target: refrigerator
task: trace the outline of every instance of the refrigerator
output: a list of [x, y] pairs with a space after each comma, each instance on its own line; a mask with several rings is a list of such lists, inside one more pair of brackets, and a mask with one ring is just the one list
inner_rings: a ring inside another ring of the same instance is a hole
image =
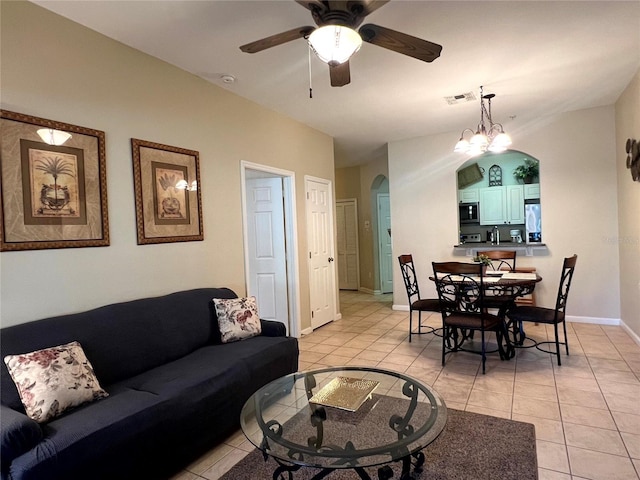
[[525, 203], [525, 216], [526, 238], [526, 243], [542, 243], [541, 218], [541, 210], [539, 200], [535, 203]]

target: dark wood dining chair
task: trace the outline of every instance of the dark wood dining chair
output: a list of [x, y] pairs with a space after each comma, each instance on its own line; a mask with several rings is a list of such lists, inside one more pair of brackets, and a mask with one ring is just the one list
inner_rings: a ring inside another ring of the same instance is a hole
[[502, 270], [515, 271], [516, 267], [516, 251], [498, 250], [488, 250], [483, 252], [478, 251], [477, 254], [481, 254], [487, 256], [491, 261], [490, 268], [495, 271]]
[[413, 312], [418, 311], [418, 327], [417, 334], [428, 333], [434, 333], [438, 335], [440, 329], [436, 329], [430, 326], [426, 325], [427, 330], [423, 333], [422, 316], [422, 312], [440, 312], [440, 303], [438, 298], [421, 298], [415, 268], [411, 254], [402, 254], [398, 258], [408, 298], [410, 314], [409, 335], [409, 343], [413, 334]]
[[[434, 279], [438, 293], [443, 324], [442, 363], [444, 367], [446, 354], [458, 351], [464, 351], [480, 354], [482, 358], [482, 372], [485, 374], [486, 354], [498, 351], [501, 359], [510, 358], [512, 353], [508, 338], [504, 320], [498, 316], [488, 313], [484, 305], [484, 291], [485, 287], [482, 274], [483, 264], [478, 264], [455, 262], [433, 262]], [[470, 334], [479, 330], [481, 337], [481, 351], [463, 348], [465, 341], [471, 338]], [[486, 332], [494, 332], [499, 347], [495, 350], [487, 351]], [[502, 345], [504, 340], [507, 349]]]
[[[555, 308], [547, 308], [535, 306], [518, 306], [508, 311], [507, 314], [509, 324], [509, 328], [515, 328], [523, 332], [522, 322], [533, 322], [554, 325], [555, 341], [544, 341], [538, 342], [528, 337], [525, 338], [535, 343], [526, 347], [535, 347], [539, 350], [547, 353], [556, 354], [558, 366], [561, 366], [560, 344], [565, 345], [566, 354], [569, 355], [565, 316], [566, 306], [572, 279], [577, 261], [577, 254], [564, 259], [556, 300]], [[546, 350], [539, 345], [555, 343], [555, 351]], [[563, 325], [564, 342], [560, 342], [558, 332], [559, 324]]]
[[[499, 250], [477, 251], [477, 253], [487, 256], [492, 261], [488, 268], [494, 271], [498, 271], [502, 270], [509, 271], [516, 271], [516, 251]], [[490, 288], [485, 291], [485, 298], [484, 304], [485, 308], [498, 309], [501, 315], [513, 304], [513, 296], [511, 291], [507, 291], [503, 288]]]

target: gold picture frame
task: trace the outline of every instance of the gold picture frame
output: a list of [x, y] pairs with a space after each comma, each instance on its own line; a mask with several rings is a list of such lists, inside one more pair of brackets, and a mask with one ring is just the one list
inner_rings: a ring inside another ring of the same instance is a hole
[[199, 153], [195, 151], [132, 138], [132, 148], [138, 245], [175, 242], [204, 241], [200, 184]]
[[0, 251], [6, 251], [104, 246], [109, 245], [105, 149], [105, 133], [102, 131], [0, 109]]

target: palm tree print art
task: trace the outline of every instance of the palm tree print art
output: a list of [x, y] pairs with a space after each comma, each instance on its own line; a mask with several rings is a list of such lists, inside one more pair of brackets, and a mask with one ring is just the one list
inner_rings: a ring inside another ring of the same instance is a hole
[[[41, 171], [53, 178], [53, 184], [43, 184], [40, 193], [40, 202], [42, 206], [37, 211], [38, 214], [44, 214], [48, 210], [53, 213], [61, 212], [64, 208], [68, 206], [71, 200], [71, 196], [68, 186], [58, 184], [58, 176], [66, 175], [74, 178], [75, 171], [71, 162], [58, 156], [46, 157], [34, 161], [34, 169]], [[69, 213], [73, 215], [76, 211], [69, 206]]]

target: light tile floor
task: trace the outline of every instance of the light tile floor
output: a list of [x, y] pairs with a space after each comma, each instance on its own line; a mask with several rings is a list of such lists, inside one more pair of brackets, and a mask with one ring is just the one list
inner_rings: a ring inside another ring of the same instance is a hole
[[[482, 375], [479, 355], [460, 353], [448, 355], [445, 368], [441, 366], [441, 339], [431, 334], [416, 336], [408, 343], [408, 312], [393, 311], [391, 295], [370, 295], [354, 292], [340, 292], [342, 319], [327, 325], [300, 339], [300, 371], [345, 364], [383, 367], [406, 373], [435, 388], [445, 400], [449, 407], [532, 423], [536, 428], [539, 480], [640, 480], [640, 347], [621, 327], [568, 323], [570, 357], [562, 356], [562, 366], [558, 367], [554, 356], [531, 349], [519, 349], [514, 360], [501, 362], [495, 353], [488, 358], [486, 374]], [[171, 480], [217, 479], [254, 448], [239, 431]], [[531, 325], [527, 329], [528, 336], [553, 338], [553, 331], [547, 327]], [[422, 322], [436, 327], [441, 324], [440, 314], [432, 314]]]

